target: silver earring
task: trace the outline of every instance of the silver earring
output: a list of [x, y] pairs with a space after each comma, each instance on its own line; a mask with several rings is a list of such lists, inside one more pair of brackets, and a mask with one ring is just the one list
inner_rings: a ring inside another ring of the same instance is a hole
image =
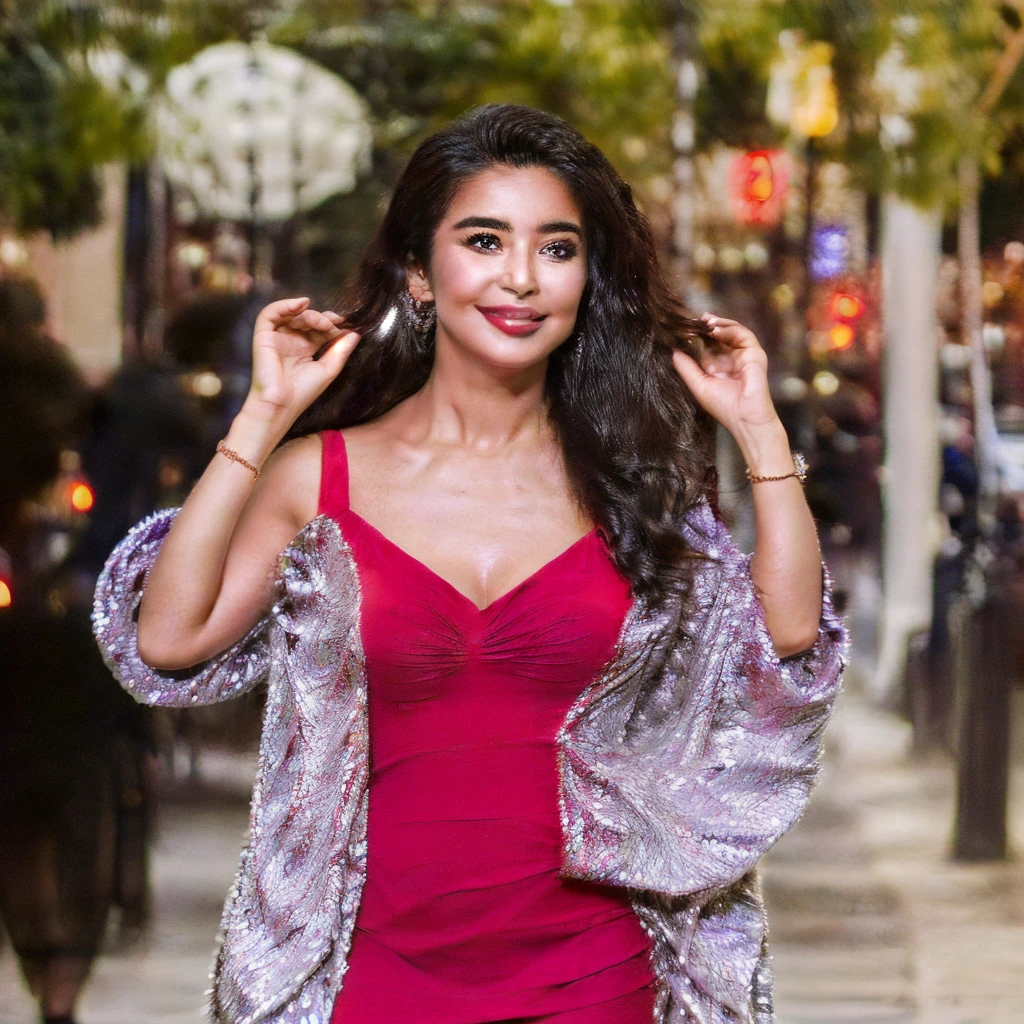
[[399, 300], [408, 323], [418, 334], [426, 334], [433, 328], [436, 322], [436, 307], [434, 302], [414, 299], [408, 289], [402, 289], [399, 294]]

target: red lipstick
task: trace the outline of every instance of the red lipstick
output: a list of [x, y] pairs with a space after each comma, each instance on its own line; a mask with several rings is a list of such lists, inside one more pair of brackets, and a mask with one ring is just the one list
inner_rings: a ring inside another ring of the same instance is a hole
[[531, 334], [538, 330], [546, 316], [527, 306], [500, 305], [500, 306], [476, 307], [486, 319], [507, 334], [519, 336]]

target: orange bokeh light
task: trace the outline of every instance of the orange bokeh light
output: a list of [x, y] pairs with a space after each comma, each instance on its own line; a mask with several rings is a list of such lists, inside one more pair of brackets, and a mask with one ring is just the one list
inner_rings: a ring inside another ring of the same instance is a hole
[[843, 323], [832, 326], [829, 331], [830, 338], [832, 347], [836, 349], [843, 349], [849, 347], [854, 338], [854, 329], [848, 324]]
[[92, 488], [84, 483], [80, 482], [73, 485], [71, 493], [71, 504], [76, 511], [85, 512], [91, 510], [94, 504], [94, 494]]
[[864, 312], [864, 301], [856, 295], [842, 292], [837, 292], [832, 296], [830, 304], [832, 315], [838, 319], [847, 320], [857, 320]]
[[12, 596], [10, 588], [7, 583], [0, 579], [0, 608], [9, 607], [12, 602]]
[[786, 192], [788, 176], [784, 154], [778, 151], [758, 150], [741, 154], [731, 162], [729, 172], [729, 192], [737, 216], [741, 223], [771, 225], [779, 222], [782, 211], [782, 205]]
[[766, 153], [760, 152], [748, 154], [746, 167], [745, 198], [752, 201], [765, 202], [771, 197], [774, 191], [774, 175], [770, 159]]

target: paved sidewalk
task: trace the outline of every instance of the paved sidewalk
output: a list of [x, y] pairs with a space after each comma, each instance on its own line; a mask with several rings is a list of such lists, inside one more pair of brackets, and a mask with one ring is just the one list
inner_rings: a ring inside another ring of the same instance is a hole
[[[946, 755], [916, 761], [909, 756], [910, 729], [891, 714], [875, 710], [857, 695], [853, 680], [842, 697], [828, 735], [825, 773], [804, 817], [763, 861], [775, 967], [779, 1024], [889, 1024], [1022, 1024], [1024, 1018], [1024, 865], [1019, 858], [998, 864], [956, 864], [949, 859], [955, 792], [954, 766]], [[1014, 854], [1024, 850], [1024, 734], [1015, 730], [1017, 756], [1011, 784], [1011, 843]], [[1024, 695], [1018, 694], [1015, 721], [1024, 725]]]
[[[993, 865], [958, 865], [948, 861], [947, 848], [952, 821], [953, 775], [949, 760], [939, 757], [923, 762], [908, 759], [909, 730], [891, 715], [871, 709], [856, 693], [855, 679], [849, 681], [828, 735], [825, 771], [805, 816], [763, 861], [776, 975], [778, 1024], [1020, 1024], [1024, 1019], [1024, 870], [1020, 861]], [[245, 831], [248, 793], [255, 767], [252, 759], [207, 756], [203, 768], [216, 790], [188, 803], [170, 802], [162, 806], [153, 862], [157, 922], [145, 943], [125, 952], [112, 951], [98, 962], [80, 1009], [81, 1024], [201, 1024], [221, 906], [234, 874]], [[9, 951], [0, 955], [0, 1024], [32, 1024], [35, 1019]], [[1024, 851], [1024, 756], [1018, 756], [1012, 785], [1014, 850]], [[1018, 752], [1024, 745], [1024, 732], [1016, 730]], [[1024, 722], [1024, 707], [1018, 706], [1017, 722]]]
[[[247, 827], [249, 793], [255, 773], [255, 759], [209, 754], [204, 755], [203, 772], [210, 785], [192, 802], [165, 801], [159, 810], [159, 826], [152, 853], [154, 925], [145, 939], [125, 952], [112, 951], [98, 959], [78, 1010], [81, 1024], [201, 1024], [205, 1019], [205, 1001], [222, 905], [234, 878]], [[23, 986], [9, 947], [0, 956], [0, 1024], [36, 1024], [33, 1005]]]

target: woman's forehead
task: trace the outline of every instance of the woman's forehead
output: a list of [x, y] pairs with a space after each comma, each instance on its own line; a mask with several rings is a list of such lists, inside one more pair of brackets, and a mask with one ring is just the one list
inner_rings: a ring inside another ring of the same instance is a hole
[[537, 166], [521, 168], [498, 165], [477, 173], [462, 184], [456, 194], [444, 220], [454, 223], [468, 216], [496, 218], [516, 228], [533, 230], [542, 223], [559, 220], [581, 222], [581, 211], [568, 187], [556, 174], [546, 168]]

